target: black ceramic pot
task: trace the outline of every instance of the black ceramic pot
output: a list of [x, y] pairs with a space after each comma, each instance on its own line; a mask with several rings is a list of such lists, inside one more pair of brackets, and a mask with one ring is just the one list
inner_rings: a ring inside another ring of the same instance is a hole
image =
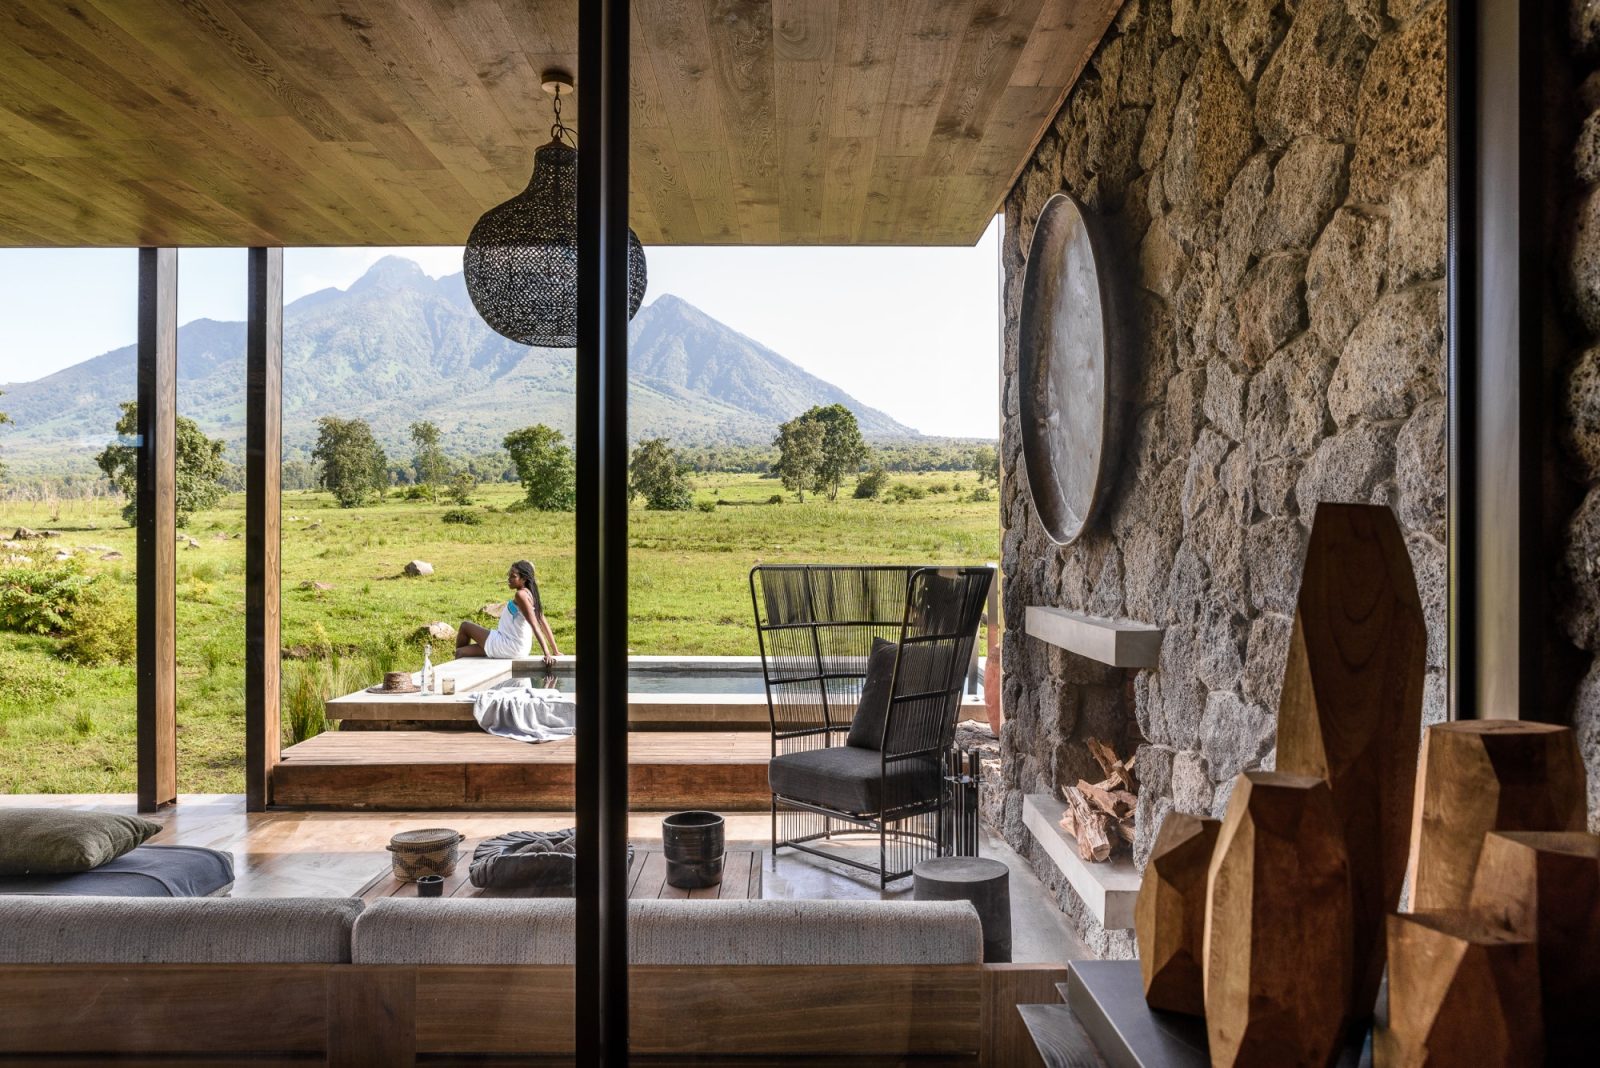
[[663, 820], [663, 852], [667, 869], [666, 881], [671, 886], [682, 889], [697, 889], [718, 885], [722, 879], [725, 851], [725, 827], [723, 817], [713, 812], [699, 810], [676, 813]]

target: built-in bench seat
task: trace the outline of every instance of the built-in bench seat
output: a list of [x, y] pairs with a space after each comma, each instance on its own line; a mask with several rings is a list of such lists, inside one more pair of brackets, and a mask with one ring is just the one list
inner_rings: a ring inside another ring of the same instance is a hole
[[[352, 1064], [409, 1063], [421, 1055], [571, 1055], [574, 1016], [574, 903], [569, 899], [386, 899], [364, 908], [357, 899], [153, 899], [0, 897], [0, 1059], [46, 1054], [93, 1056], [119, 1052], [150, 1056], [278, 1053]], [[979, 918], [965, 902], [653, 901], [630, 902], [631, 1032], [637, 1062], [653, 1056], [783, 1063], [795, 1057], [873, 1056], [895, 1060], [1012, 1064], [1029, 1047], [1014, 1005], [1049, 999], [1065, 968], [1039, 965], [982, 965]]]

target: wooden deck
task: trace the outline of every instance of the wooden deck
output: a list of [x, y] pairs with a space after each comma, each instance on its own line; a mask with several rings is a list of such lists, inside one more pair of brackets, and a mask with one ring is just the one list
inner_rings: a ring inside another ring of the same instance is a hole
[[[273, 773], [273, 805], [296, 808], [483, 810], [570, 810], [574, 807], [575, 743], [572, 739], [533, 745], [471, 731], [331, 731], [285, 749]], [[636, 810], [706, 809], [764, 811], [771, 803], [766, 772], [771, 743], [765, 732], [636, 732], [629, 734], [630, 803]]]

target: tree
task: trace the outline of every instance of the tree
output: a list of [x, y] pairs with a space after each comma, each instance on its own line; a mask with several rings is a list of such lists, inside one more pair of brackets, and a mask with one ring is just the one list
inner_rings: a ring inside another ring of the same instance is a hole
[[823, 445], [826, 429], [821, 421], [809, 417], [809, 413], [781, 423], [775, 443], [780, 455], [775, 468], [785, 488], [796, 493], [799, 500], [803, 503], [806, 491], [815, 489], [823, 462]]
[[822, 458], [817, 470], [814, 488], [817, 493], [826, 493], [829, 500], [836, 500], [844, 475], [857, 473], [869, 452], [854, 415], [845, 405], [836, 403], [828, 406], [815, 406], [802, 417], [816, 420], [822, 424], [824, 432], [821, 448]]
[[455, 473], [446, 491], [454, 503], [461, 506], [465, 506], [471, 504], [478, 485], [477, 479], [467, 470], [460, 470]]
[[973, 450], [972, 463], [978, 474], [980, 484], [986, 480], [992, 480], [997, 483], [999, 475], [998, 462], [998, 453], [994, 447], [986, 445], [980, 445]]
[[663, 438], [654, 438], [642, 442], [631, 454], [629, 488], [630, 500], [635, 496], [643, 496], [651, 510], [689, 510], [693, 505], [690, 486], [685, 475], [689, 468]]
[[[177, 526], [185, 527], [194, 512], [211, 507], [222, 497], [228, 464], [222, 459], [225, 442], [208, 438], [193, 419], [178, 416], [175, 425], [176, 467], [175, 513]], [[138, 447], [131, 443], [139, 438], [138, 402], [130, 401], [120, 404], [122, 414], [114, 427], [119, 440], [108, 445], [96, 456], [96, 463], [107, 478], [129, 500], [121, 512], [129, 526], [136, 523], [136, 497], [138, 485]]]
[[319, 485], [333, 493], [340, 506], [346, 508], [355, 507], [381, 495], [388, 482], [386, 456], [375, 440], [370, 427], [364, 420], [324, 416], [318, 420], [318, 439], [311, 456], [320, 469]]
[[502, 445], [511, 456], [519, 479], [524, 488], [528, 505], [542, 511], [571, 511], [575, 506], [576, 475], [573, 456], [561, 433], [542, 423], [507, 433]]
[[[4, 412], [0, 410], [0, 426], [10, 424], [12, 421], [8, 415]], [[0, 478], [4, 477], [6, 469], [4, 464], [0, 462]], [[0, 396], [3, 396], [3, 392], [0, 392]]]
[[448, 476], [448, 463], [440, 446], [440, 434], [438, 428], [430, 420], [411, 423], [410, 431], [414, 447], [413, 465], [417, 484], [424, 488], [429, 500], [436, 500], [439, 486]]

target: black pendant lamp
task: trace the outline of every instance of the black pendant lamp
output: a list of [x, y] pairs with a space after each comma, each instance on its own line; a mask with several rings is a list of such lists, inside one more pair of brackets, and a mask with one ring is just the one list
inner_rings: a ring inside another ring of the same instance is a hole
[[[475, 308], [493, 330], [514, 341], [532, 346], [571, 348], [577, 346], [577, 151], [573, 131], [561, 123], [561, 93], [572, 91], [572, 78], [563, 72], [545, 72], [544, 89], [555, 97], [551, 140], [536, 151], [531, 181], [521, 193], [484, 213], [471, 230], [464, 250], [463, 265], [466, 288]], [[630, 320], [642, 303], [647, 283], [645, 255], [640, 241], [630, 227], [628, 234], [628, 312]]]

